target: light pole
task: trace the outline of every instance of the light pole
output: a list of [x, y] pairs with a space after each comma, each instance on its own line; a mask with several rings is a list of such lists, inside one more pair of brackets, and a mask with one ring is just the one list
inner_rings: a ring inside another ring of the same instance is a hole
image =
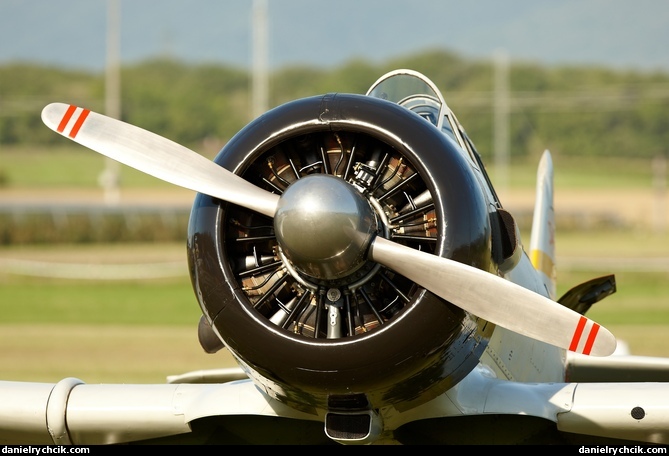
[[[120, 0], [107, 0], [107, 39], [105, 93], [105, 112], [107, 116], [117, 119], [121, 118], [120, 73]], [[117, 205], [120, 200], [120, 191], [119, 187], [120, 175], [120, 164], [109, 158], [105, 158], [105, 167], [99, 178], [99, 183], [104, 190], [104, 200], [107, 205]]]

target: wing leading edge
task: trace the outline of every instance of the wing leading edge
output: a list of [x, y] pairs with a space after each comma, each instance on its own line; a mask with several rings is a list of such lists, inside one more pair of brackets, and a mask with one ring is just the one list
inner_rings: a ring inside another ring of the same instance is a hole
[[0, 382], [0, 439], [3, 444], [65, 444], [88, 445], [128, 443], [188, 434], [192, 431], [191, 423], [204, 417], [249, 415], [290, 418], [300, 420], [318, 420], [317, 416], [296, 411], [266, 396], [249, 380], [235, 381], [223, 384], [168, 384], [160, 385], [126, 384], [102, 384], [88, 385], [75, 378], [67, 378], [55, 384], [23, 382]]
[[[76, 379], [68, 378], [56, 384], [0, 381], [0, 442], [7, 444], [74, 444], [81, 445], [150, 442], [194, 441], [193, 433], [201, 431], [201, 423], [208, 423], [212, 428], [204, 436], [209, 440], [239, 442], [244, 434], [258, 438], [258, 426], [266, 427], [268, 441], [290, 437], [304, 443], [304, 429], [313, 428], [321, 443], [326, 443], [322, 416], [294, 410], [268, 397], [248, 379], [221, 384], [109, 385], [87, 385]], [[464, 436], [445, 432], [461, 423], [494, 418], [496, 423], [541, 423], [542, 428], [550, 428], [555, 436], [558, 431], [582, 436], [586, 439], [603, 438], [623, 442], [669, 444], [669, 383], [523, 383], [497, 379], [487, 366], [480, 364], [457, 386], [428, 403], [405, 412], [382, 411], [385, 441], [404, 443], [426, 438], [431, 420], [441, 438], [455, 439], [443, 443], [459, 443]], [[500, 439], [488, 426], [475, 426], [467, 431], [467, 438], [480, 443], [499, 443]], [[516, 439], [515, 443], [527, 442], [526, 430], [511, 428], [514, 436], [505, 431], [504, 439]]]
[[[516, 442], [506, 440], [508, 436], [495, 435], [494, 429], [507, 420], [511, 423], [529, 423], [531, 418], [537, 418], [544, 421], [544, 429], [547, 422], [555, 423], [557, 431], [583, 436], [578, 442], [631, 442], [651, 444], [669, 444], [669, 383], [632, 383], [628, 382], [610, 383], [525, 383], [497, 379], [487, 366], [481, 364], [459, 384], [443, 395], [398, 419], [405, 420], [392, 426], [398, 428], [414, 420], [460, 416], [469, 426], [465, 432], [477, 434], [467, 436], [467, 443], [509, 443], [532, 442], [531, 438], [517, 429], [506, 427], [504, 433], [517, 432]], [[467, 418], [477, 420], [496, 416], [494, 426], [473, 426], [480, 429], [479, 434], [472, 430], [472, 423]], [[553, 434], [551, 442], [573, 443], [573, 438], [555, 438]], [[452, 419], [441, 430], [457, 425]], [[544, 439], [536, 441], [543, 444], [547, 438], [544, 432]], [[451, 434], [455, 438], [461, 438], [456, 434]]]

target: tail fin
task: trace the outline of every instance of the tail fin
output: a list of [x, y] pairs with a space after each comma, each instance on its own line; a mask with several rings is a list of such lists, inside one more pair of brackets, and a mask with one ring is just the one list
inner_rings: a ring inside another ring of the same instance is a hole
[[555, 246], [555, 222], [553, 200], [553, 165], [550, 152], [545, 150], [539, 164], [537, 174], [536, 197], [531, 231], [529, 255], [534, 268], [540, 272], [550, 299], [556, 299], [556, 269]]

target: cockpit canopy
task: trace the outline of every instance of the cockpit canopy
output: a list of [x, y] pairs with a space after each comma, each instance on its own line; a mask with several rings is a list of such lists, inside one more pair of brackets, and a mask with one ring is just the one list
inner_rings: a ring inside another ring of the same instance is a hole
[[478, 152], [454, 114], [448, 106], [442, 94], [435, 84], [424, 75], [413, 70], [403, 69], [398, 69], [385, 74], [381, 77], [371, 86], [366, 95], [394, 102], [416, 113], [434, 125], [447, 136], [460, 146], [462, 153], [468, 160], [474, 170], [481, 175], [490, 198], [501, 208], [499, 200], [491, 184]]
[[442, 95], [433, 82], [423, 75], [411, 70], [402, 69], [387, 73], [375, 82], [367, 92], [368, 96], [384, 99], [398, 104], [418, 114], [430, 122], [449, 136], [465, 150], [467, 149], [461, 133], [459, 125], [452, 112], [447, 105]]

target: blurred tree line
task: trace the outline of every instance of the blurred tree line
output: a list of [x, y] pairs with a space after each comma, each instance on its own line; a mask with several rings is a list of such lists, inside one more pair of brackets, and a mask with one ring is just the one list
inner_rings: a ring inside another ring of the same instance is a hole
[[[669, 74], [661, 72], [639, 72], [587, 66], [568, 66], [546, 67], [531, 63], [512, 61], [508, 69], [510, 152], [515, 157], [535, 157], [548, 147], [554, 154], [589, 156], [650, 157], [666, 153], [669, 142]], [[193, 65], [166, 59], [156, 59], [123, 66], [121, 70], [122, 120], [136, 125], [198, 150], [204, 142], [213, 140], [222, 145], [251, 120], [251, 74], [246, 69], [216, 64]], [[305, 66], [296, 66], [277, 69], [270, 76], [270, 107], [298, 98], [330, 92], [364, 93], [384, 72], [398, 68], [409, 68], [422, 72], [435, 82], [484, 157], [492, 155], [493, 145], [494, 79], [495, 66], [493, 60], [473, 60], [442, 50], [434, 50], [377, 64], [355, 59], [341, 66], [328, 69]], [[22, 63], [0, 65], [0, 145], [44, 145], [67, 141], [45, 128], [40, 119], [41, 109], [48, 103], [56, 101], [84, 106], [104, 113], [105, 74]]]

